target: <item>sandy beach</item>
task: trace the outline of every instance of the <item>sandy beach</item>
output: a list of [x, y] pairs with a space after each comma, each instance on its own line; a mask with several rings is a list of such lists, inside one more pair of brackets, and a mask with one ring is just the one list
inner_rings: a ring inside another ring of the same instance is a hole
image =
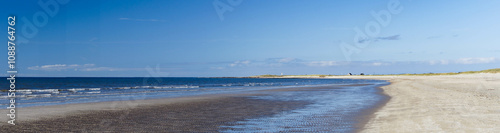
[[[263, 100], [247, 98], [249, 96], [262, 95], [258, 93], [248, 93], [244, 94], [235, 94], [213, 95], [147, 100], [139, 100], [108, 102], [76, 104], [60, 105], [44, 107], [36, 107], [18, 108], [17, 126], [8, 126], [4, 122], [0, 128], [3, 131], [18, 131], [31, 132], [42, 131], [65, 132], [101, 132], [105, 131], [122, 132], [178, 132], [182, 131], [191, 132], [216, 132], [222, 129], [221, 126], [228, 125], [234, 125], [236, 121], [273, 115], [285, 111], [303, 108], [308, 102]], [[376, 79], [390, 81], [390, 85], [381, 87], [384, 94], [390, 96], [390, 100], [386, 101], [376, 108], [366, 111], [366, 115], [356, 118], [361, 125], [357, 126], [357, 132], [491, 132], [500, 131], [500, 74], [464, 74], [460, 75], [432, 76], [331, 76], [327, 78]], [[269, 90], [266, 92], [295, 91], [312, 91], [320, 89], [332, 89], [327, 87], [317, 87], [315, 88], [296, 88]], [[5, 120], [8, 118], [2, 115], [0, 118]], [[3, 108], [2, 112], [7, 112]]]
[[372, 117], [361, 132], [496, 132], [500, 131], [500, 74], [468, 74], [454, 75], [432, 76], [339, 76], [334, 78], [382, 79], [391, 81], [391, 85], [383, 86], [384, 93], [391, 97], [388, 103], [371, 116]]

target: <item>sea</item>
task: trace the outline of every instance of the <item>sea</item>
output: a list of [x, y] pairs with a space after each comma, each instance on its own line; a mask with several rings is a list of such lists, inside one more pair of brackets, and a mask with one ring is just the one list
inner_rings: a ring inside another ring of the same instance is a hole
[[[368, 108], [373, 108], [383, 101], [387, 100], [387, 96], [382, 95], [379, 87], [390, 83], [380, 80], [352, 79], [320, 79], [268, 78], [214, 78], [192, 77], [139, 77], [121, 78], [111, 77], [107, 78], [102, 77], [18, 77], [16, 80], [16, 108], [37, 106], [60, 105], [66, 104], [132, 100], [139, 100], [180, 97], [213, 94], [224, 94], [254, 92], [270, 93], [266, 95], [251, 96], [251, 98], [260, 99], [294, 101], [307, 101], [312, 103], [303, 108], [271, 116], [246, 120], [232, 126], [221, 132], [249, 132], [253, 131], [272, 132], [286, 132], [329, 131], [335, 127], [335, 131], [350, 132], [356, 130], [356, 125], [360, 121], [354, 118]], [[283, 91], [277, 92], [264, 90], [300, 87], [318, 87], [321, 86], [333, 86], [337, 88], [317, 91]], [[9, 103], [8, 93], [9, 81], [0, 82], [0, 106], [7, 107]], [[329, 121], [323, 120], [330, 117]], [[309, 123], [313, 120], [317, 123]]]

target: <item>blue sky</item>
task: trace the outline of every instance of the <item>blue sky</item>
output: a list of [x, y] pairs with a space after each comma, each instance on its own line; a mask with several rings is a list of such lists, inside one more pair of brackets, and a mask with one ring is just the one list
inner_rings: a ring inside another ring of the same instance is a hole
[[[381, 74], [407, 73], [449, 72], [490, 69], [500, 67], [500, 41], [497, 37], [500, 33], [500, 7], [500, 1], [489, 0], [471, 1], [413, 1], [409, 0], [345, 1], [321, 0], [316, 1], [296, 0], [242, 0], [233, 4], [225, 0], [149, 0], [145, 1], [99, 0], [78, 1], [74, 0], [41, 0], [41, 5], [37, 2], [14, 1], [4, 2], [1, 15], [6, 18], [10, 15], [16, 15], [16, 33], [17, 41], [17, 61], [19, 76], [58, 76], [114, 77], [119, 76], [132, 77], [155, 76], [189, 77], [220, 76], [247, 76], [265, 74], [339, 74], [354, 73]], [[230, 9], [219, 15], [213, 3], [217, 3], [220, 10]], [[57, 4], [57, 6], [50, 5], [48, 9], [43, 7], [43, 2]], [[355, 31], [358, 27], [364, 36]], [[7, 59], [6, 52], [0, 58]]]

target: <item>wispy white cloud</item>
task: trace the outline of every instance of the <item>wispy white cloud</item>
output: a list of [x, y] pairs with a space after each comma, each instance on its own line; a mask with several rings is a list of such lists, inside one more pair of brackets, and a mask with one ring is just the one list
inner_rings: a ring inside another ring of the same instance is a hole
[[461, 58], [453, 60], [434, 60], [426, 61], [428, 64], [433, 65], [440, 65], [457, 64], [483, 64], [492, 63], [500, 61], [500, 58], [490, 57], [477, 57], [475, 58], [470, 57], [466, 58]]
[[391, 63], [385, 62], [370, 62], [366, 65], [369, 66], [384, 66], [391, 65]]
[[337, 66], [342, 65], [339, 62], [335, 61], [312, 61], [304, 63], [309, 66], [320, 67], [326, 67], [333, 66]]
[[389, 62], [377, 61], [350, 61], [352, 62], [344, 61], [308, 61], [310, 62], [306, 62], [302, 63], [308, 65], [306, 66], [323, 67], [342, 66], [348, 66], [346, 65], [357, 66], [386, 66], [391, 65], [393, 64]]
[[229, 64], [230, 68], [231, 67], [246, 66], [250, 64], [252, 62], [248, 60], [245, 60], [241, 61], [236, 61], [233, 63]]
[[64, 64], [55, 64], [53, 65], [48, 65], [36, 66], [28, 67], [28, 69], [33, 70], [53, 71], [73, 70], [77, 70], [83, 68], [88, 68], [96, 66], [93, 64], [86, 64], [82, 65], [74, 64], [70, 65]]
[[429, 60], [431, 61], [426, 61], [431, 65], [447, 65], [451, 62], [448, 60]]
[[358, 40], [358, 43], [372, 42], [376, 42], [380, 40], [400, 40], [400, 34], [395, 35], [382, 37], [370, 38], [366, 38]]
[[460, 64], [477, 64], [492, 63], [500, 60], [499, 58], [491, 57], [485, 57], [481, 58], [461, 58], [455, 61], [455, 63]]
[[53, 65], [32, 66], [27, 68], [30, 70], [51, 71], [118, 71], [137, 70], [143, 70], [145, 69], [137, 68], [120, 68], [102, 67], [96, 67], [96, 65], [94, 64], [85, 64], [81, 65], [77, 64], [69, 64], [71, 65], [65, 64], [55, 64]]
[[280, 58], [282, 59], [278, 59], [277, 62], [280, 63], [287, 63], [297, 60], [294, 58]]
[[380, 66], [384, 64], [379, 62], [375, 62], [371, 64], [374, 66]]
[[296, 65], [301, 62], [301, 60], [294, 58], [286, 57], [284, 58], [269, 58], [260, 63], [262, 65], [273, 67], [278, 67], [286, 65]]

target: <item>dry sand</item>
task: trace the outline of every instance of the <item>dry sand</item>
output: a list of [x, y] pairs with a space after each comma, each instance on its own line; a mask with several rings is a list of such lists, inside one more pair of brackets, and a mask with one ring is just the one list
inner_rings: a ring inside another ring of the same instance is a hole
[[347, 78], [378, 79], [389, 80], [392, 84], [382, 87], [385, 93], [391, 97], [388, 103], [371, 116], [372, 117], [361, 132], [381, 132], [385, 133], [394, 132], [500, 132], [500, 74], [465, 74], [461, 75], [425, 76], [337, 76], [332, 78]]

